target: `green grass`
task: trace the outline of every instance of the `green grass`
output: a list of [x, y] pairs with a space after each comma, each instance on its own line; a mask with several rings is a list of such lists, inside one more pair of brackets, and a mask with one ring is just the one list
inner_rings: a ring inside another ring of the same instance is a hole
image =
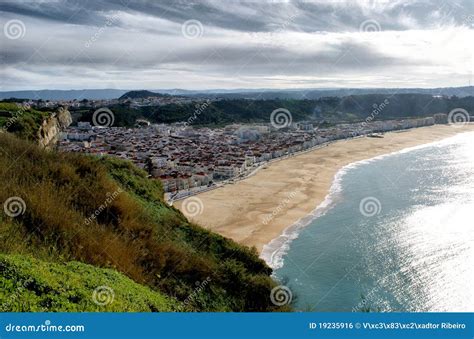
[[43, 311], [66, 312], [157, 312], [167, 312], [179, 310], [178, 302], [147, 287], [138, 284], [115, 270], [99, 268], [78, 262], [71, 262], [60, 264], [41, 261], [28, 256], [12, 255], [0, 255], [0, 312], [34, 312]]
[[0, 117], [0, 128], [5, 131], [13, 133], [23, 139], [30, 140], [37, 140], [38, 132], [41, 125], [45, 118], [49, 116], [50, 112], [39, 111], [31, 108], [25, 108], [15, 103], [10, 103], [0, 102], [0, 111], [7, 112], [2, 114]]
[[[277, 284], [269, 277], [272, 271], [258, 256], [256, 250], [245, 247], [191, 223], [175, 208], [167, 205], [163, 200], [163, 191], [160, 181], [147, 178], [146, 172], [123, 160], [43, 150], [32, 143], [17, 138], [5, 132], [0, 137], [0, 203], [11, 197], [19, 197], [25, 201], [24, 213], [13, 218], [0, 212], [0, 253], [32, 256], [44, 261], [60, 264], [75, 261], [120, 272], [137, 283], [178, 301], [188, 300], [185, 310], [200, 311], [277, 311], [288, 309], [275, 307], [270, 301], [270, 291]], [[189, 301], [189, 296], [195, 294], [196, 286], [206, 280], [211, 282]]]

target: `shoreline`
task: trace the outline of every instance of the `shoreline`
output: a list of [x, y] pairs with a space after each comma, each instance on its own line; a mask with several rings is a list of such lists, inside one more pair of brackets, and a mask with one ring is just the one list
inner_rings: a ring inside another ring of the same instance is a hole
[[[398, 131], [385, 133], [384, 138], [371, 138], [367, 137], [341, 140], [336, 141], [327, 146], [272, 163], [252, 176], [230, 185], [226, 185], [213, 190], [198, 194], [193, 197], [198, 198], [201, 205], [200, 214], [188, 217], [205, 228], [232, 239], [241, 244], [256, 248], [260, 256], [271, 263], [273, 254], [269, 255], [271, 248], [278, 247], [279, 238], [287, 236], [297, 236], [296, 232], [289, 234], [293, 228], [297, 229], [310, 222], [320, 213], [324, 213], [331, 203], [330, 198], [333, 185], [337, 185], [337, 174], [349, 165], [406, 149], [439, 141], [461, 133], [474, 131], [474, 123], [458, 128], [447, 125], [438, 125], [407, 130], [402, 133]], [[183, 200], [175, 204], [186, 215]]]
[[338, 193], [341, 193], [342, 189], [341, 183], [344, 176], [348, 171], [362, 165], [370, 163], [383, 158], [412, 151], [439, 144], [463, 133], [459, 133], [454, 135], [438, 140], [410, 147], [384, 154], [378, 155], [374, 157], [353, 162], [340, 168], [336, 173], [333, 179], [331, 187], [323, 201], [311, 213], [285, 228], [280, 236], [272, 240], [267, 244], [263, 246], [260, 256], [272, 269], [276, 270], [283, 266], [283, 257], [288, 251], [292, 241], [298, 238], [301, 230], [307, 226], [313, 221], [321, 217], [335, 205]]

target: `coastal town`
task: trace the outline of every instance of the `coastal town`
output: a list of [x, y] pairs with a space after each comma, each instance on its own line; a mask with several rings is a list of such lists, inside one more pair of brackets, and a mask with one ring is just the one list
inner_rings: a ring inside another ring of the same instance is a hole
[[[68, 107], [69, 110], [82, 109], [95, 109], [119, 104], [124, 105], [130, 108], [136, 108], [150, 106], [159, 106], [171, 104], [185, 104], [187, 103], [204, 101], [204, 99], [199, 100], [195, 98], [175, 95], [160, 94], [149, 92], [150, 94], [143, 97], [131, 97], [127, 96], [127, 93], [119, 98], [111, 99], [72, 99], [68, 100], [64, 99], [51, 100], [35, 99], [22, 99], [20, 100], [23, 104], [40, 109], [55, 109], [59, 107]], [[219, 99], [213, 99], [214, 101]]]
[[134, 128], [108, 127], [96, 127], [87, 122], [79, 122], [77, 126], [68, 128], [61, 138], [58, 145], [59, 150], [69, 152], [79, 152], [100, 155], [109, 155], [130, 160], [148, 172], [150, 176], [161, 180], [168, 200], [175, 200], [228, 183], [232, 184], [237, 180], [247, 177], [270, 162], [318, 147], [323, 147], [332, 141], [362, 136], [375, 137], [383, 137], [384, 132], [448, 123], [446, 114], [438, 114], [433, 117], [399, 120], [371, 121], [367, 119], [363, 122], [347, 124], [339, 124], [332, 127], [321, 128], [313, 122], [299, 122], [290, 124], [284, 128], [278, 128], [271, 124], [234, 124], [219, 128], [195, 128], [185, 123], [163, 124], [152, 124]]

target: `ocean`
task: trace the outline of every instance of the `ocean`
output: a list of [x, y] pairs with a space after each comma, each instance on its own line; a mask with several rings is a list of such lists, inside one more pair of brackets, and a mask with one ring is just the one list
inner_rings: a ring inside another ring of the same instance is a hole
[[262, 256], [275, 268], [274, 276], [292, 292], [292, 303], [296, 310], [354, 312], [370, 311], [389, 312], [474, 311], [473, 286], [474, 264], [474, 133], [463, 133], [442, 141], [416, 147], [348, 165], [338, 172], [326, 200], [309, 216], [288, 228], [285, 233], [265, 247]]

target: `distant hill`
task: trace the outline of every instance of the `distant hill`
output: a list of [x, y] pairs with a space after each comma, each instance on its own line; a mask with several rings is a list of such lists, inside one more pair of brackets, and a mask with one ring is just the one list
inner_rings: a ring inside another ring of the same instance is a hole
[[186, 96], [200, 98], [252, 99], [317, 99], [330, 96], [340, 97], [352, 95], [375, 94], [423, 94], [465, 97], [474, 95], [474, 86], [464, 86], [466, 87], [427, 88], [331, 88], [319, 89], [315, 88], [295, 89], [224, 89], [208, 90], [204, 89], [196, 90], [174, 89], [131, 90], [121, 89], [95, 89], [73, 90], [40, 90], [12, 91], [0, 92], [0, 99], [18, 98], [31, 99], [56, 100], [76, 100], [89, 99], [93, 100], [104, 99], [115, 99], [124, 96], [134, 98], [165, 95]]
[[77, 100], [88, 99], [92, 100], [109, 99], [115, 99], [127, 92], [127, 90], [117, 89], [84, 89], [82, 90], [35, 90], [13, 91], [0, 92], [0, 99], [16, 98], [38, 100], [38, 99], [47, 100]]
[[119, 98], [120, 100], [129, 99], [135, 99], [153, 97], [158, 97], [169, 96], [169, 94], [165, 94], [153, 92], [146, 90], [136, 90], [132, 91], [129, 91], [124, 94]]
[[423, 94], [445, 96], [455, 96], [459, 97], [474, 96], [474, 86], [468, 86], [464, 87], [459, 87], [437, 88], [428, 89], [420, 88], [353, 88], [331, 89], [294, 89], [272, 90], [252, 90], [230, 91], [218, 91], [192, 92], [182, 93], [178, 90], [174, 90], [175, 94], [197, 97], [212, 98], [239, 99], [261, 100], [278, 99], [298, 99], [296, 100], [308, 99], [312, 100], [327, 97], [342, 97], [354, 95], [381, 94], [387, 95], [402, 94]]
[[[201, 125], [214, 126], [235, 123], [270, 123], [273, 110], [284, 108], [290, 111], [293, 122], [309, 120], [319, 123], [324, 121], [331, 124], [347, 122], [363, 121], [374, 113], [374, 107], [386, 102], [381, 110], [377, 110], [373, 118], [379, 120], [400, 119], [432, 116], [437, 113], [447, 113], [456, 108], [462, 108], [466, 110], [472, 115], [474, 111], [474, 96], [455, 97], [437, 96], [429, 94], [366, 94], [364, 95], [351, 95], [343, 97], [332, 96], [313, 99], [300, 100], [296, 99], [267, 99], [263, 100], [227, 99], [213, 101], [196, 114], [196, 102], [174, 103], [160, 105], [131, 108], [124, 104], [112, 105], [108, 107], [114, 112], [116, 126], [133, 126], [136, 119], [144, 118], [153, 123], [170, 123], [187, 121], [190, 117], [196, 115], [193, 125]], [[92, 121], [92, 110], [81, 115], [80, 121]]]

